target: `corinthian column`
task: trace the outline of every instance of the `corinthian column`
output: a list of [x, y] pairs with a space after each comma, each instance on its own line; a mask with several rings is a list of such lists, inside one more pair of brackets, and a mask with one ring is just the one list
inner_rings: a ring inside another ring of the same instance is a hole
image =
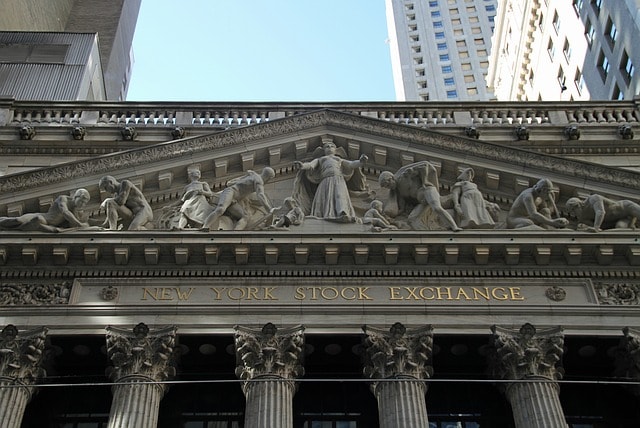
[[254, 428], [287, 428], [293, 426], [292, 400], [297, 388], [295, 379], [303, 375], [304, 371], [302, 364], [304, 344], [304, 327], [300, 326], [278, 330], [275, 325], [268, 323], [261, 330], [235, 326], [235, 339], [237, 366], [236, 375], [244, 381], [243, 390], [246, 398], [245, 421], [244, 426]]
[[[624, 335], [616, 351], [615, 358], [615, 363], [616, 367], [615, 371], [615, 375], [634, 382], [640, 381], [640, 330], [625, 327], [623, 330]], [[636, 397], [640, 398], [640, 386], [636, 383], [628, 386], [628, 388]]]
[[516, 428], [559, 428], [567, 426], [559, 398], [559, 386], [556, 380], [560, 379], [564, 372], [560, 364], [563, 353], [564, 336], [560, 327], [537, 332], [533, 325], [526, 323], [518, 330], [514, 330], [493, 326], [491, 340], [492, 348], [489, 354], [490, 368], [495, 378], [513, 381], [505, 384], [503, 391], [512, 408]]
[[7, 325], [0, 333], [0, 428], [16, 428], [20, 427], [26, 406], [32, 396], [35, 389], [34, 385], [38, 379], [45, 376], [45, 371], [41, 367], [47, 328], [42, 328], [19, 333], [17, 328], [13, 325]]
[[377, 399], [380, 428], [428, 428], [428, 421], [425, 397], [427, 386], [424, 380], [432, 375], [432, 366], [427, 364], [431, 362], [433, 329], [430, 325], [409, 331], [400, 323], [396, 323], [387, 331], [367, 326], [362, 327], [366, 336], [364, 343], [364, 376], [378, 381], [371, 383], [371, 389]]
[[162, 382], [175, 376], [174, 359], [175, 336], [177, 328], [173, 326], [151, 332], [145, 324], [140, 323], [130, 331], [108, 326], [106, 335], [107, 353], [113, 365], [107, 369], [107, 374], [116, 385], [112, 389], [113, 399], [109, 417], [108, 428], [156, 428], [158, 420], [159, 404], [167, 387]]

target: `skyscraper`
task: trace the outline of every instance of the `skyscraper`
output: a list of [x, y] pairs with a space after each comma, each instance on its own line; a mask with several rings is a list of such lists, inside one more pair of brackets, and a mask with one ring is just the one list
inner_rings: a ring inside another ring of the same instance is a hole
[[453, 100], [489, 100], [494, 96], [487, 91], [485, 78], [489, 64], [488, 60], [491, 48], [491, 39], [496, 11], [496, 0], [431, 0], [427, 1], [407, 0], [386, 0], [387, 17], [396, 99], [400, 101]]

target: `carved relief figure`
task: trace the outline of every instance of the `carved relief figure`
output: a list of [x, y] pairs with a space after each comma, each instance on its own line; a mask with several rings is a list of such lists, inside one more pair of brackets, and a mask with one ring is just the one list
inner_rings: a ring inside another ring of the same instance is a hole
[[553, 192], [553, 185], [551, 181], [547, 179], [540, 179], [533, 187], [523, 190], [514, 202], [507, 216], [507, 228], [511, 229], [528, 227], [533, 228], [561, 228], [567, 226], [568, 220], [562, 217], [558, 217], [558, 211], [555, 204]]
[[407, 220], [412, 229], [424, 230], [428, 227], [420, 220], [427, 208], [431, 208], [450, 230], [457, 231], [462, 230], [447, 211], [441, 206], [437, 169], [427, 161], [421, 161], [401, 167], [395, 174], [387, 171], [382, 172], [379, 177], [379, 184], [384, 188], [389, 189], [389, 198], [385, 206], [385, 213], [393, 217], [403, 214], [408, 214]]
[[582, 199], [574, 197], [567, 200], [566, 205], [567, 211], [579, 221], [578, 226], [582, 225], [590, 231], [600, 232], [602, 229], [619, 228], [630, 228], [635, 229], [637, 218], [640, 217], [640, 205], [630, 200], [622, 200], [616, 201], [597, 194], [594, 194]]
[[180, 210], [180, 219], [178, 225], [178, 229], [183, 229], [189, 225], [200, 228], [209, 214], [213, 211], [213, 207], [208, 203], [208, 198], [214, 196], [207, 182], [200, 181], [201, 173], [199, 169], [195, 168], [189, 170], [188, 174], [191, 182], [185, 186], [182, 198], [182, 204]]
[[292, 225], [300, 225], [303, 223], [305, 215], [295, 199], [292, 197], [286, 197], [283, 203], [286, 212], [279, 217], [274, 225], [277, 228], [288, 227]]
[[215, 208], [206, 218], [203, 223], [203, 227], [212, 230], [218, 229], [218, 222], [221, 216], [225, 214], [237, 221], [233, 230], [242, 230], [246, 228], [250, 215], [242, 204], [244, 200], [254, 193], [261, 205], [269, 211], [272, 211], [272, 206], [264, 191], [264, 185], [275, 176], [275, 171], [269, 167], [265, 167], [260, 174], [250, 170], [245, 175], [231, 180], [227, 183], [227, 187], [219, 194], [217, 204]]
[[[363, 175], [359, 170], [369, 158], [363, 154], [358, 160], [350, 161], [337, 155], [337, 147], [333, 142], [328, 141], [323, 144], [324, 155], [309, 162], [294, 161], [294, 167], [299, 169], [294, 185], [294, 196], [300, 203], [306, 214], [319, 218], [343, 222], [356, 222], [356, 215], [350, 197], [347, 181], [357, 174]], [[312, 194], [312, 201], [309, 208], [304, 202], [311, 199]], [[364, 190], [364, 179], [362, 184], [358, 190]], [[316, 183], [318, 188], [314, 188]]]
[[0, 217], [0, 229], [31, 231], [60, 232], [70, 228], [89, 228], [89, 224], [79, 219], [80, 211], [86, 206], [90, 199], [90, 193], [85, 189], [77, 189], [73, 196], [61, 195], [56, 198], [51, 206], [46, 213], [29, 213], [16, 217]]
[[465, 168], [457, 178], [458, 181], [455, 183], [451, 191], [453, 202], [454, 210], [457, 216], [458, 223], [463, 229], [478, 228], [494, 228], [499, 209], [498, 205], [484, 200], [482, 193], [478, 190], [478, 186], [473, 181], [475, 173], [472, 168]]
[[386, 229], [398, 229], [395, 225], [391, 224], [390, 220], [383, 214], [383, 204], [380, 200], [375, 200], [370, 203], [370, 209], [366, 211], [363, 217], [363, 224], [371, 224], [374, 230], [378, 231]]
[[106, 211], [107, 217], [103, 225], [108, 225], [108, 230], [118, 230], [118, 219], [122, 220], [122, 224], [128, 230], [144, 230], [146, 224], [153, 220], [153, 212], [149, 204], [141, 191], [129, 180], [123, 180], [119, 183], [113, 176], [103, 176], [99, 182], [99, 190], [114, 194], [113, 197], [108, 198], [103, 201], [102, 206]]

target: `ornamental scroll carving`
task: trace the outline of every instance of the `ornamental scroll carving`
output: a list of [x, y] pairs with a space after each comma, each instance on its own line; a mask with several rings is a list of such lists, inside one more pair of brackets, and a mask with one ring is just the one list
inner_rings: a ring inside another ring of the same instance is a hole
[[640, 305], [640, 284], [636, 283], [604, 283], [600, 282], [595, 284], [595, 288], [597, 293], [599, 303], [607, 305]]
[[107, 354], [113, 366], [107, 369], [107, 374], [115, 383], [128, 376], [142, 376], [147, 377], [157, 382], [161, 382], [175, 376], [175, 344], [177, 327], [172, 326], [150, 332], [149, 327], [143, 323], [139, 323], [131, 331], [110, 326], [106, 327]]
[[364, 367], [363, 372], [366, 377], [373, 379], [380, 379], [408, 377], [418, 379], [429, 379], [433, 373], [433, 369], [431, 365], [433, 338], [433, 327], [429, 325], [417, 329], [407, 330], [405, 326], [398, 322], [393, 325], [388, 331], [364, 325], [363, 330], [366, 335], [363, 342], [364, 352], [363, 351]]
[[0, 284], [0, 304], [5, 306], [18, 305], [34, 305], [57, 304], [68, 304], [72, 283], [65, 281], [60, 283], [46, 284], [10, 283], [4, 283]]
[[235, 341], [237, 365], [236, 370], [237, 377], [242, 380], [251, 380], [261, 377], [279, 377], [285, 379], [294, 379], [304, 375], [303, 359], [304, 341], [304, 326], [298, 326], [286, 329], [278, 329], [274, 324], [268, 323], [260, 329], [253, 329], [241, 326], [235, 326]]
[[537, 331], [533, 325], [526, 323], [517, 331], [496, 326], [492, 326], [491, 347], [489, 354], [489, 365], [493, 376], [499, 379], [517, 380], [532, 377], [544, 377], [554, 380], [563, 378], [564, 370], [560, 365], [563, 354], [564, 336], [562, 328], [560, 327]]
[[46, 375], [45, 371], [41, 366], [43, 359], [43, 351], [47, 332], [47, 328], [43, 328], [26, 331], [19, 333], [17, 328], [13, 325], [9, 324], [0, 332], [0, 376], [7, 378], [12, 378], [17, 380], [23, 384], [34, 385], [38, 379]]

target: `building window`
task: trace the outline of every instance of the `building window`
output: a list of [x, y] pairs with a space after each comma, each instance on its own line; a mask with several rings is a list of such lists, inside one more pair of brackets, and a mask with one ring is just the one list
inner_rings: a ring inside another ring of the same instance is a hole
[[446, 91], [446, 94], [447, 98], [457, 98], [457, 91], [455, 90], [448, 90], [450, 91]]
[[595, 29], [590, 20], [588, 18], [585, 25], [585, 38], [586, 38], [589, 45], [593, 43], [595, 35]]
[[423, 94], [422, 96], [421, 94], [422, 101], [429, 101], [429, 94]]
[[472, 13], [476, 12], [476, 7], [474, 6], [470, 6], [466, 7], [467, 14], [468, 13]]
[[461, 65], [461, 69], [465, 71], [471, 70], [472, 68], [470, 63], [462, 63]]
[[484, 45], [484, 39], [482, 38], [475, 38], [474, 40], [474, 44], [477, 45]]
[[434, 21], [433, 23], [433, 27], [436, 28], [443, 28], [443, 22], [441, 21]]
[[477, 51], [477, 55], [480, 57], [484, 57], [488, 56], [488, 54], [487, 50], [483, 49]]
[[415, 71], [417, 72], [416, 73], [417, 77], [421, 77], [426, 75], [425, 70], [423, 69], [419, 69]]
[[603, 52], [600, 52], [600, 53], [597, 64], [598, 69], [603, 79], [603, 81], [605, 81], [610, 69], [610, 64], [608, 59]]
[[620, 65], [621, 74], [622, 74], [628, 85], [633, 77], [634, 73], [634, 66], [631, 60], [628, 55], [626, 49], [623, 53]]
[[408, 21], [415, 21], [415, 14], [411, 14], [406, 16]]
[[445, 78], [444, 81], [445, 86], [453, 86], [455, 85], [455, 81], [453, 77], [449, 77], [451, 78]]
[[419, 88], [424, 89], [425, 89], [429, 86], [427, 86], [427, 81], [419, 81], [418, 84]]
[[411, 49], [413, 49], [414, 53], [420, 53], [421, 51], [421, 46], [419, 45], [417, 46], [415, 46]]
[[475, 82], [475, 77], [472, 75], [465, 75], [464, 78], [465, 83], [470, 83]]
[[419, 39], [419, 35], [412, 35], [411, 37], [411, 41], [414, 42], [419, 42], [420, 38]]
[[445, 43], [438, 43], [437, 45], [437, 49], [440, 50], [447, 50], [447, 44]]
[[575, 11], [579, 18], [580, 10], [581, 9], [583, 4], [583, 0], [573, 0], [573, 7]]
[[601, 9], [602, 4], [602, 0], [591, 0], [591, 4], [593, 8], [596, 15], [599, 15], [599, 13]]
[[485, 8], [487, 12], [495, 12], [496, 10], [496, 9], [495, 5], [486, 5]]
[[462, 51], [458, 53], [458, 57], [461, 58], [468, 58], [469, 56], [469, 55], [468, 51]]
[[624, 95], [619, 86], [616, 84], [613, 91], [612, 98], [610, 99], [615, 100], [622, 100], [624, 99]]
[[577, 90], [579, 94], [582, 94], [585, 85], [584, 78], [580, 69], [577, 69], [574, 78], [574, 82]]
[[564, 45], [563, 48], [563, 53], [567, 62], [569, 62], [571, 57], [571, 52], [572, 52], [568, 39], [565, 39]]
[[543, 32], [544, 18], [544, 14], [542, 13], [540, 13], [537, 24], [541, 32], [542, 30]]
[[445, 37], [445, 36], [444, 32], [436, 32], [435, 34], [435, 38], [438, 39], [444, 39]]
[[441, 16], [440, 11], [432, 11], [431, 13], [431, 17], [434, 18], [439, 18]]
[[487, 61], [481, 61], [479, 64], [481, 68], [487, 69], [489, 66], [489, 62]]
[[452, 73], [452, 67], [449, 65], [445, 65], [447, 66], [442, 66], [441, 69], [442, 73]]
[[442, 61], [449, 61], [449, 59], [450, 61], [449, 54], [440, 54], [439, 56], [439, 60]]
[[461, 20], [456, 18], [457, 19], [452, 19], [451, 22], [452, 26], [462, 25], [461, 24]]
[[451, 8], [453, 9], [449, 9], [450, 16], [451, 15], [458, 15], [459, 13], [459, 12], [458, 8]]
[[554, 11], [553, 20], [553, 26], [556, 32], [556, 35], [560, 30], [560, 19], [558, 14], [557, 11]]
[[552, 61], [555, 54], [555, 49], [552, 38], [551, 40], [550, 38], [548, 44], [547, 49], [548, 53]]
[[429, 1], [429, 7], [438, 7], [438, 1], [436, 0], [431, 0], [433, 1]]
[[558, 82], [559, 83], [561, 92], [564, 92], [566, 89], [567, 91], [566, 83], [566, 79], [563, 68], [561, 67], [559, 67], [557, 78]]
[[479, 22], [479, 18], [476, 16], [472, 16], [471, 18], [470, 16], [468, 22], [471, 23], [477, 23]]
[[606, 37], [612, 47], [613, 43], [614, 44], [617, 39], [617, 35], [618, 35], [617, 29], [610, 17], [607, 20], [607, 22], [605, 30]]
[[470, 95], [477, 95], [478, 93], [478, 89], [475, 87], [470, 87], [472, 88], [467, 88], [467, 94]]
[[454, 36], [463, 36], [464, 34], [464, 30], [462, 29], [455, 29], [454, 32]]
[[468, 46], [467, 45], [465, 40], [459, 40], [456, 42], [456, 46], [459, 48]]
[[482, 29], [479, 27], [473, 27], [472, 30], [472, 34], [480, 34], [482, 33]]
[[423, 64], [423, 57], [416, 57], [418, 58], [414, 58], [414, 61], [416, 65], [420, 65]]

